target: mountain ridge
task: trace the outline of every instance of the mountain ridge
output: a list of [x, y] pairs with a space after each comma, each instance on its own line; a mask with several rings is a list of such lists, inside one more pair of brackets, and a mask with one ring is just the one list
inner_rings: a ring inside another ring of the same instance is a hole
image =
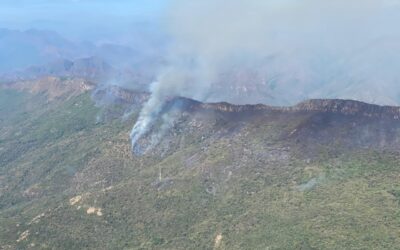
[[[295, 112], [304, 111], [326, 112], [339, 113], [347, 115], [360, 115], [368, 117], [390, 117], [396, 120], [400, 120], [400, 106], [393, 106], [372, 104], [355, 100], [337, 99], [309, 99], [301, 102], [293, 106], [275, 106], [263, 104], [254, 104], [238, 105], [226, 102], [203, 102], [183, 97], [173, 97], [175, 98], [170, 98], [168, 102], [179, 100], [183, 101], [193, 109], [206, 109], [225, 112], [239, 113], [240, 112], [269, 111]], [[120, 98], [128, 100], [142, 95], [142, 100], [147, 100], [150, 94], [146, 92], [139, 92], [117, 87], [111, 87], [110, 89], [119, 90], [113, 94], [121, 94]]]
[[309, 99], [292, 106], [272, 106], [263, 104], [249, 105], [237, 105], [224, 102], [218, 103], [202, 103], [200, 106], [204, 108], [216, 109], [221, 111], [232, 112], [255, 111], [260, 110], [287, 111], [287, 112], [306, 111], [312, 111], [325, 112], [340, 113], [348, 115], [353, 115], [360, 114], [366, 116], [370, 116], [385, 115], [389, 116], [393, 115], [393, 119], [398, 120], [400, 115], [400, 106], [393, 106], [370, 104], [369, 103], [352, 100], [340, 99]]
[[[186, 104], [188, 109], [200, 109], [211, 110], [234, 113], [264, 111], [297, 112], [307, 111], [308, 112], [325, 112], [338, 113], [348, 115], [361, 115], [367, 117], [385, 117], [400, 120], [400, 106], [378, 105], [354, 100], [344, 99], [309, 99], [292, 106], [275, 106], [263, 104], [251, 104], [239, 105], [226, 102], [205, 102], [183, 97], [170, 97], [167, 102], [182, 101]], [[19, 81], [6, 84], [7, 88], [13, 88], [21, 90], [28, 89], [34, 89], [34, 92], [45, 92], [50, 90], [59, 85], [63, 85], [64, 88], [71, 84], [70, 88], [80, 88], [76, 93], [82, 93], [82, 91], [89, 91], [94, 90], [94, 96], [98, 95], [98, 98], [102, 98], [102, 96], [109, 95], [117, 98], [127, 103], [134, 103], [142, 105], [149, 99], [150, 93], [143, 91], [129, 89], [113, 85], [107, 86], [99, 86], [90, 81], [84, 80], [78, 77], [72, 77], [69, 83], [63, 84], [67, 79], [62, 80], [62, 78], [56, 77], [45, 77], [37, 80]], [[80, 84], [75, 84], [73, 79], [80, 80]]]

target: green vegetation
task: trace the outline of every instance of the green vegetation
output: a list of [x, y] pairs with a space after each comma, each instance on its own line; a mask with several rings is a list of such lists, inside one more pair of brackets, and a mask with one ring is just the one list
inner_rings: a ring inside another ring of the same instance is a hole
[[231, 122], [221, 114], [186, 115], [153, 151], [141, 157], [131, 155], [128, 135], [138, 111], [125, 122], [120, 117], [126, 107], [119, 105], [101, 108], [95, 107], [88, 93], [65, 100], [61, 99], [48, 103], [43, 97], [12, 91], [0, 91], [1, 126], [0, 131], [0, 249], [267, 249], [397, 249], [400, 244], [400, 158], [394, 150], [355, 147], [350, 150], [337, 151], [337, 140], [328, 142], [322, 140], [316, 151], [310, 153], [294, 138], [288, 136], [294, 129], [304, 125], [309, 118], [307, 114], [278, 115], [269, 113], [262, 118]]

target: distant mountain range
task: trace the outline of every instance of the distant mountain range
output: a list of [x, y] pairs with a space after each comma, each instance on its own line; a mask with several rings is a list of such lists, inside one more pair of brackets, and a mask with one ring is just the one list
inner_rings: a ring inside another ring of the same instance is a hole
[[[356, 51], [345, 58], [332, 60], [323, 60], [315, 55], [291, 63], [291, 55], [275, 55], [249, 67], [227, 67], [226, 71], [220, 73], [218, 78], [207, 90], [203, 101], [215, 102], [226, 101], [237, 104], [255, 104], [259, 103], [284, 106], [293, 105], [303, 100], [313, 98], [328, 98], [351, 99], [370, 103], [388, 105], [400, 105], [400, 90], [397, 86], [400, 79], [397, 75], [396, 67], [398, 60], [397, 55], [400, 50], [399, 44], [390, 38], [377, 40], [361, 51]], [[108, 43], [97, 45], [87, 42], [73, 42], [52, 31], [33, 30], [19, 31], [4, 29], [0, 29], [0, 83], [5, 82], [36, 79], [47, 76], [84, 78], [105, 85], [111, 84], [123, 86], [133, 89], [147, 89], [156, 78], [160, 68], [167, 64], [162, 46], [152, 45], [146, 46], [138, 42], [135, 48], [118, 44]]]
[[0, 81], [11, 81], [38, 78], [45, 76], [82, 77], [105, 82], [110, 80], [124, 82], [130, 81], [137, 82], [144, 75], [148, 76], [146, 80], [155, 74], [156, 68], [162, 63], [162, 59], [156, 48], [152, 52], [147, 48], [133, 48], [122, 45], [110, 43], [105, 43], [98, 45], [88, 42], [73, 42], [52, 31], [34, 30], [20, 31], [5, 29], [0, 29]]
[[23, 70], [16, 71], [9, 73], [3, 75], [3, 81], [15, 81], [22, 80], [35, 79], [47, 76], [70, 77], [80, 77], [90, 79], [98, 79], [106, 77], [111, 74], [116, 70], [101, 58], [91, 57], [87, 58], [78, 59], [74, 61], [66, 59], [62, 59], [40, 66], [31, 66]]
[[52, 31], [33, 30], [21, 31], [5, 29], [0, 29], [0, 72], [9, 71], [46, 63], [63, 58], [75, 58], [89, 55], [88, 51], [92, 49], [90, 45], [86, 46], [83, 44], [76, 44], [64, 38], [57, 33]]

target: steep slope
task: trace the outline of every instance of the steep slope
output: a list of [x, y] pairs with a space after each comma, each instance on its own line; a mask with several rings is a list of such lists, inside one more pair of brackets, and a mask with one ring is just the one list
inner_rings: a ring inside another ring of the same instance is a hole
[[78, 92], [49, 101], [44, 93], [31, 94], [13, 89], [1, 90], [0, 95], [9, 97], [1, 103], [0, 115], [14, 118], [1, 120], [0, 141], [0, 247], [6, 249], [194, 249], [396, 249], [400, 242], [400, 219], [398, 215], [400, 198], [399, 170], [400, 109], [396, 107], [382, 107], [353, 101], [333, 100], [311, 100], [289, 108], [270, 107], [262, 105], [235, 106], [226, 103], [206, 104], [183, 98], [172, 99], [163, 112], [173, 117], [169, 129], [163, 131], [161, 119], [140, 144], [147, 145], [157, 134], [162, 135], [158, 145], [142, 156], [132, 155], [129, 138], [130, 129], [148, 95], [114, 88], [87, 92]]

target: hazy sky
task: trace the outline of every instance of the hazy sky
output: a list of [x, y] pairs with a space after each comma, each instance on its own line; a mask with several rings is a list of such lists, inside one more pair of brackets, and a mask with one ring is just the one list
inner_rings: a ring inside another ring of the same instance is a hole
[[[244, 102], [253, 101], [287, 105], [306, 98], [322, 97], [355, 99], [388, 104], [400, 104], [400, 72], [400, 28], [400, 0], [0, 0], [0, 28], [28, 29], [33, 28], [54, 30], [73, 40], [87, 40], [97, 43], [112, 42], [128, 45], [138, 50], [148, 47], [150, 51], [166, 45], [165, 54], [155, 53], [167, 61], [166, 67], [159, 72], [154, 89], [163, 95], [180, 95], [214, 102], [213, 95], [220, 100], [231, 101], [233, 92]], [[254, 94], [264, 93], [257, 99], [252, 96], [243, 99], [243, 89], [250, 89]], [[240, 73], [242, 69], [248, 76], [244, 77]], [[221, 80], [221, 76], [230, 76]]]
[[169, 0], [63, 0], [0, 0], [0, 28], [24, 29], [35, 28], [56, 30], [65, 35], [75, 39], [81, 39], [98, 40], [105, 39], [111, 36], [122, 36], [129, 33], [133, 26], [138, 26], [138, 23], [149, 23], [155, 25], [159, 22], [160, 14]]

